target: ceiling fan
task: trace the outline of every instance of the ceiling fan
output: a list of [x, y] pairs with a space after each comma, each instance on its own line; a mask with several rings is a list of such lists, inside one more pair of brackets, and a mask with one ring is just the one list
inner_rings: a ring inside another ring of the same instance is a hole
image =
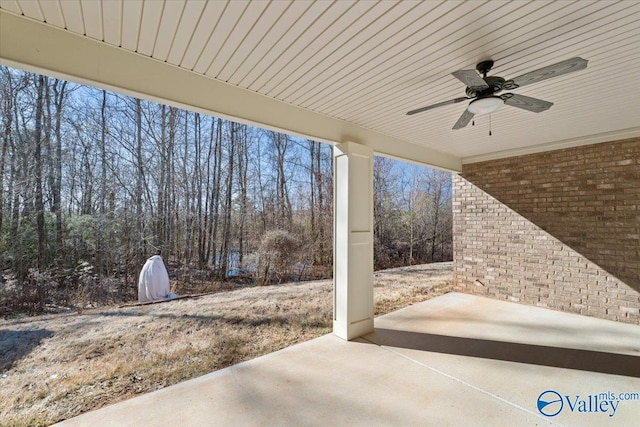
[[451, 73], [466, 85], [466, 96], [457, 98], [409, 111], [406, 115], [412, 115], [435, 108], [460, 102], [471, 99], [471, 101], [452, 129], [460, 129], [464, 127], [473, 119], [474, 115], [490, 114], [504, 104], [538, 113], [549, 109], [554, 103], [526, 96], [510, 93], [497, 94], [504, 90], [513, 90], [523, 86], [587, 68], [588, 61], [579, 57], [574, 57], [539, 69], [508, 80], [498, 76], [486, 76], [494, 64], [494, 60], [488, 60], [478, 63], [475, 70], [461, 70]]

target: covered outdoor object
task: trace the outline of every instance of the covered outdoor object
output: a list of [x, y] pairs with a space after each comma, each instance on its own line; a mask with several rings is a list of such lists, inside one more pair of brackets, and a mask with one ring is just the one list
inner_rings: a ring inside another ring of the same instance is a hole
[[154, 255], [147, 260], [140, 273], [138, 287], [139, 302], [148, 302], [176, 298], [176, 295], [170, 292], [170, 287], [168, 273], [160, 255]]

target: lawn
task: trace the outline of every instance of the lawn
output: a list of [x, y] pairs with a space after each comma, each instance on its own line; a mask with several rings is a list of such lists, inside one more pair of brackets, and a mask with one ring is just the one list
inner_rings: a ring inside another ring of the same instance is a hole
[[[332, 322], [332, 282], [319, 281], [246, 288], [152, 305], [102, 308], [71, 314], [64, 314], [0, 321], [0, 425], [46, 425], [110, 404], [171, 385], [329, 333]], [[452, 291], [452, 263], [439, 263], [379, 271], [374, 274], [375, 313], [379, 315]]]

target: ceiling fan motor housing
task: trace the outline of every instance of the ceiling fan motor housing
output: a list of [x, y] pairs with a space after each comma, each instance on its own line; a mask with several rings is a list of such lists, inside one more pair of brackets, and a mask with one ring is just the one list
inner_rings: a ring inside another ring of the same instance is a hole
[[498, 93], [503, 90], [505, 79], [501, 77], [495, 76], [491, 76], [487, 77], [484, 77], [484, 81], [486, 82], [489, 87], [485, 89], [480, 91], [467, 87], [466, 92], [467, 96], [474, 98], [474, 97], [481, 98], [488, 96], [491, 96]]

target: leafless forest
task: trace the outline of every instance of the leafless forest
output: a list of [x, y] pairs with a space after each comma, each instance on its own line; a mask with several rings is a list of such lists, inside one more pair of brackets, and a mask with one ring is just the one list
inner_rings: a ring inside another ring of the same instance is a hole
[[[328, 145], [26, 72], [0, 66], [0, 316], [114, 303], [136, 298], [137, 273], [147, 257], [161, 249], [177, 293], [195, 292], [237, 284], [266, 284], [331, 276], [332, 260], [332, 150]], [[377, 157], [374, 164], [375, 224], [375, 269], [451, 260], [451, 187], [448, 173]]]

